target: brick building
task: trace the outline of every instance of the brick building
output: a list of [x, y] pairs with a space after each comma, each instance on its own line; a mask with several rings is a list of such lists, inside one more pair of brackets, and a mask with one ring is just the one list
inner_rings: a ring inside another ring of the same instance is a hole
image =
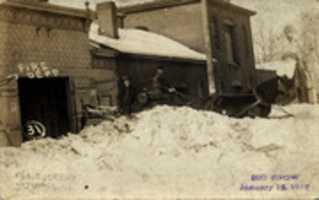
[[[98, 61], [99, 67], [112, 69], [118, 77], [126, 76], [130, 78], [131, 82], [133, 101], [136, 101], [136, 96], [144, 89], [152, 90], [152, 80], [156, 73], [158, 67], [164, 68], [164, 77], [168, 85], [179, 89], [190, 99], [195, 102], [200, 102], [200, 100], [208, 97], [208, 85], [207, 74], [206, 55], [196, 51], [172, 39], [156, 33], [143, 29], [143, 27], [133, 28], [124, 28], [116, 21], [118, 13], [115, 4], [111, 2], [106, 2], [97, 5], [97, 18], [96, 22], [92, 23], [89, 36], [94, 47], [92, 52], [95, 61]], [[121, 97], [118, 98], [121, 102]]]
[[56, 138], [70, 131], [77, 131], [80, 127], [81, 108], [83, 104], [111, 104], [116, 102], [115, 77], [113, 72], [105, 68], [98, 68], [92, 65], [88, 35], [88, 30], [90, 22], [87, 11], [80, 10], [51, 5], [43, 2], [8, 0], [0, 3], [0, 103], [2, 110], [0, 117], [0, 145], [18, 145], [24, 140], [28, 139], [26, 133], [33, 135], [38, 134], [45, 134]]
[[[240, 96], [251, 95], [251, 90], [254, 85], [254, 60], [249, 19], [253, 12], [237, 6], [217, 0], [187, 0], [177, 1], [161, 0], [155, 3], [123, 8], [119, 12], [107, 6], [98, 19], [104, 37], [113, 39], [112, 43], [105, 43], [100, 41], [90, 42], [88, 35], [92, 14], [89, 10], [80, 10], [51, 5], [44, 1], [36, 1], [8, 0], [0, 3], [0, 105], [4, 105], [0, 117], [0, 145], [19, 145], [23, 141], [28, 140], [30, 135], [49, 136], [56, 138], [70, 131], [75, 132], [82, 128], [81, 119], [83, 105], [109, 105], [116, 104], [117, 98], [117, 85], [116, 76], [127, 73], [136, 78], [136, 82], [140, 82], [142, 78], [137, 78], [142, 74], [153, 74], [156, 67], [164, 64], [171, 71], [168, 75], [173, 80], [189, 81], [188, 86], [191, 95], [207, 95], [207, 65], [214, 76], [217, 93], [225, 96], [234, 94]], [[138, 35], [147, 37], [155, 33], [166, 36], [165, 44], [153, 43], [164, 48], [155, 54], [149, 55], [149, 51], [139, 52], [140, 48], [135, 52], [111, 44], [121, 41], [118, 25], [127, 28], [138, 27]], [[178, 46], [178, 50], [171, 46], [177, 52], [188, 52], [176, 57], [173, 51], [165, 46], [166, 43]], [[207, 54], [194, 59], [201, 52]], [[188, 46], [195, 50], [189, 49], [181, 44]], [[117, 18], [116, 13], [121, 15]]]
[[[94, 22], [92, 25], [92, 12], [88, 10], [78, 10], [49, 4], [45, 1], [35, 1], [7, 0], [0, 4], [0, 105], [3, 105], [3, 111], [0, 115], [0, 146], [7, 145], [19, 145], [23, 142], [38, 136], [58, 138], [66, 133], [79, 131], [82, 126], [83, 105], [117, 105], [117, 77], [125, 74], [134, 78], [133, 83], [141, 88], [145, 87], [142, 82], [152, 77], [158, 66], [166, 66], [168, 79], [174, 80], [174, 85], [182, 84], [186, 82], [188, 91], [191, 95], [206, 97], [208, 93], [207, 80], [200, 77], [207, 77], [206, 56], [166, 37], [143, 30], [120, 30], [116, 18], [117, 13], [114, 4], [101, 4], [97, 22], [101, 28], [95, 29], [96, 37], [92, 38], [90, 33], [94, 30]], [[140, 41], [133, 52], [131, 44]], [[113, 43], [121, 44], [113, 47]], [[124, 49], [120, 45], [127, 45]], [[104, 40], [113, 40], [110, 43]], [[101, 29], [107, 31], [101, 33]]]
[[119, 10], [121, 14], [125, 16], [122, 23], [126, 28], [139, 27], [143, 27], [149, 30], [172, 38], [190, 47], [195, 50], [205, 53], [208, 57], [208, 66], [210, 82], [213, 84], [216, 91], [219, 95], [226, 96], [238, 96], [251, 95], [251, 91], [255, 84], [255, 65], [252, 38], [250, 19], [255, 13], [247, 9], [238, 6], [223, 0], [182, 0], [178, 1], [170, 0], [156, 0], [148, 3], [123, 7]]

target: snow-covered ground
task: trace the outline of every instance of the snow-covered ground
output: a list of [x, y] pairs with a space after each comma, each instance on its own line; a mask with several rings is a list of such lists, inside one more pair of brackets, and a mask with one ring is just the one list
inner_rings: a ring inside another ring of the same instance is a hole
[[[189, 108], [183, 108], [159, 107], [139, 114], [133, 119], [121, 118], [113, 122], [105, 122], [96, 127], [89, 127], [78, 135], [71, 135], [60, 140], [47, 139], [26, 143], [20, 148], [0, 148], [0, 196], [7, 200], [24, 199], [99, 199], [116, 197], [121, 198], [190, 198], [195, 197], [226, 198], [235, 197], [247, 198], [252, 197], [265, 198], [269, 197], [278, 198], [288, 197], [301, 199], [319, 196], [319, 106], [301, 105], [293, 105], [285, 109], [294, 114], [295, 118], [286, 118], [278, 111], [274, 112], [271, 119], [233, 119], [213, 113], [193, 110]], [[242, 188], [247, 185], [263, 186], [266, 191], [246, 191]], [[277, 180], [270, 180], [273, 175], [296, 175], [295, 180], [285, 176], [285, 180], [278, 180], [279, 176], [273, 177]], [[251, 180], [252, 175], [262, 175], [263, 180]], [[283, 184], [287, 187], [287, 191], [281, 191], [276, 187]]]

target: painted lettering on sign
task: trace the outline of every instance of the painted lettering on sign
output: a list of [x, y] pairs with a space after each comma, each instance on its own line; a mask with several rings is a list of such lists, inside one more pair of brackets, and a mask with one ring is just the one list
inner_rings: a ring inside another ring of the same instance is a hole
[[26, 63], [28, 64], [22, 63], [18, 64], [17, 68], [20, 76], [26, 76], [29, 78], [39, 78], [37, 79], [48, 77], [55, 77], [59, 76], [60, 73], [58, 69], [54, 68], [48, 67], [46, 62], [42, 62], [38, 63], [33, 62], [31, 63]]
[[42, 123], [38, 121], [32, 120], [33, 121], [28, 121], [26, 124], [27, 131], [27, 135], [31, 137], [45, 137], [47, 133], [46, 128]]

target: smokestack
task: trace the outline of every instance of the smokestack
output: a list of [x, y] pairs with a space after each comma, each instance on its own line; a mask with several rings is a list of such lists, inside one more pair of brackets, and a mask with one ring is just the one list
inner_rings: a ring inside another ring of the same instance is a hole
[[117, 39], [119, 38], [118, 28], [117, 17], [117, 10], [116, 6], [114, 2], [110, 1], [111, 2], [105, 2], [97, 4], [96, 10], [97, 14], [97, 20], [100, 27], [100, 34], [103, 35]]

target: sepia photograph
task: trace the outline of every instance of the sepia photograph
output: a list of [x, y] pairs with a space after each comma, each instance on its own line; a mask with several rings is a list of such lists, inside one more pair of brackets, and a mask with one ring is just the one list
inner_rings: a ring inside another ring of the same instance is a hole
[[319, 200], [319, 0], [0, 0], [0, 200], [119, 200], [123, 199], [176, 200], [282, 199]]

